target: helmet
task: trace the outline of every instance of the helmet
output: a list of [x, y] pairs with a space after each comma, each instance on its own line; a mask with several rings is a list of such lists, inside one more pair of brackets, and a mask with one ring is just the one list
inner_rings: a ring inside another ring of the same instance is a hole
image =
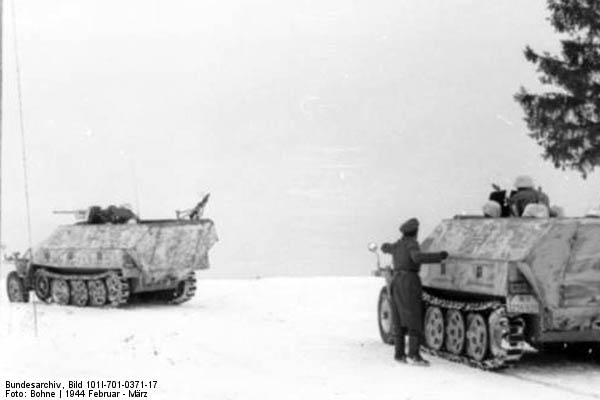
[[488, 217], [497, 218], [501, 217], [501, 206], [498, 202], [491, 200], [485, 203], [482, 209], [484, 215]]
[[514, 184], [515, 188], [519, 189], [520, 188], [534, 188], [534, 184], [533, 179], [529, 176], [526, 175], [522, 175], [517, 177]]

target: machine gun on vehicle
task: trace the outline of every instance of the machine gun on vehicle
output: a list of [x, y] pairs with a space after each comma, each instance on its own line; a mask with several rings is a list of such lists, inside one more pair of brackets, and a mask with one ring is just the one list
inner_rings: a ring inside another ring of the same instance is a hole
[[85, 209], [67, 210], [55, 210], [54, 209], [53, 214], [62, 215], [73, 215], [76, 220], [79, 221], [85, 221], [88, 219], [89, 213], [89, 208]]
[[203, 217], [204, 209], [210, 197], [210, 193], [206, 193], [203, 197], [200, 202], [197, 203], [195, 207], [189, 209], [181, 210], [176, 210], [176, 219], [184, 219], [188, 218], [191, 220], [198, 220]]

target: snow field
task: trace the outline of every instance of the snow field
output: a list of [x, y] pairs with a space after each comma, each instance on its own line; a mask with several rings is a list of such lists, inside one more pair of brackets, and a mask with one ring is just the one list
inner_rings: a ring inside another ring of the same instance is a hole
[[379, 399], [545, 399], [580, 399], [600, 398], [600, 365], [589, 361], [530, 357], [516, 368], [500, 373], [485, 372], [431, 357], [432, 367], [423, 368], [397, 364], [392, 361], [392, 347], [383, 344], [379, 338], [376, 319], [376, 302], [383, 280], [376, 278], [275, 278], [251, 280], [199, 280], [197, 294], [193, 300], [180, 306], [137, 304], [120, 309], [62, 307], [36, 302], [38, 333], [35, 337], [33, 318], [33, 304], [10, 304], [4, 292], [0, 297], [0, 378], [16, 381], [30, 380], [147, 379], [158, 380], [158, 387], [148, 393], [150, 399]]

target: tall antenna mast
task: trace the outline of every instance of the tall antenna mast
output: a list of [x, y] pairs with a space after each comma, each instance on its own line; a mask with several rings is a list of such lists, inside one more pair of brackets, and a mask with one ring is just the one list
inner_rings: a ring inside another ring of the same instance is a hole
[[26, 215], [28, 239], [28, 246], [30, 249], [32, 245], [31, 230], [30, 201], [29, 197], [28, 176], [27, 154], [26, 147], [26, 143], [24, 123], [21, 77], [21, 70], [20, 66], [17, 29], [16, 8], [15, 0], [12, 0], [11, 3], [13, 36], [14, 44], [14, 52], [16, 71], [17, 95], [18, 100], [19, 118], [21, 138], [24, 190], [26, 211]]

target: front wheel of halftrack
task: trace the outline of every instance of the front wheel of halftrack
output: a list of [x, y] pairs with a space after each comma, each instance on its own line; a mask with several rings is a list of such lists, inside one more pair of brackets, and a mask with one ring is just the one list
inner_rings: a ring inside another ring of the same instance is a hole
[[34, 275], [33, 280], [34, 291], [36, 295], [41, 301], [46, 302], [50, 301], [51, 294], [50, 283], [50, 279], [44, 274], [42, 270], [37, 270]]
[[8, 297], [10, 302], [29, 302], [29, 291], [26, 289], [24, 281], [17, 273], [16, 271], [11, 271], [8, 275], [6, 280], [7, 284], [7, 291]]
[[432, 306], [428, 306], [425, 314], [424, 323], [424, 331], [425, 341], [428, 347], [434, 350], [440, 350], [444, 343], [444, 319], [442, 311], [439, 307]]
[[51, 288], [51, 295], [54, 302], [60, 305], [67, 305], [70, 300], [70, 289], [68, 284], [66, 280], [62, 279], [53, 279], [50, 286]]
[[87, 305], [89, 297], [87, 286], [83, 280], [70, 280], [71, 294], [71, 303], [76, 306], [83, 307]]
[[106, 303], [107, 297], [107, 292], [106, 287], [103, 281], [98, 279], [99, 280], [92, 280], [88, 281], [89, 305], [97, 307], [102, 306]]
[[386, 287], [383, 287], [380, 292], [378, 302], [378, 324], [380, 336], [383, 342], [390, 345], [394, 345], [394, 334], [393, 311], [393, 307], [392, 300], [389, 295]]

